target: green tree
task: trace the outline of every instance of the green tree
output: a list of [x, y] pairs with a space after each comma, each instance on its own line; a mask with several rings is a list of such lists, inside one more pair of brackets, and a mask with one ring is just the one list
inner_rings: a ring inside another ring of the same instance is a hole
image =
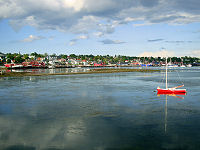
[[31, 53], [31, 56], [38, 57], [38, 55], [35, 51], [34, 53]]
[[73, 54], [68, 55], [72, 58], [75, 58], [78, 57], [74, 54]]
[[48, 53], [44, 53], [44, 57], [47, 57], [48, 55]]
[[50, 54], [51, 57], [56, 57], [57, 56], [54, 52], [51, 56]]
[[9, 63], [11, 63], [11, 59], [9, 57], [6, 62]]
[[29, 59], [29, 54], [24, 54], [23, 56], [25, 60]]
[[15, 60], [16, 63], [22, 63], [24, 60], [21, 55], [17, 55], [19, 56], [16, 56], [14, 60]]
[[58, 56], [60, 58], [67, 59], [67, 55], [61, 54]]
[[14, 60], [15, 56], [14, 54], [9, 53], [5, 55], [7, 56], [6, 57], [10, 59], [10, 60]]
[[128, 59], [127, 58], [126, 56], [122, 56], [121, 61], [124, 62]]

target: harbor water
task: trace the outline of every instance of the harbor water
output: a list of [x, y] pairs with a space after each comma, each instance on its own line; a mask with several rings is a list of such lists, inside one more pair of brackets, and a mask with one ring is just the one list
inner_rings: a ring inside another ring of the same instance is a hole
[[188, 91], [186, 95], [158, 95], [155, 91], [157, 86], [164, 87], [163, 76], [163, 72], [146, 73], [138, 72], [98, 74], [88, 74], [51, 76], [13, 77], [0, 78], [0, 149], [31, 150], [130, 150], [134, 149], [139, 150], [152, 150], [156, 149], [171, 150], [180, 149], [195, 150], [200, 149], [200, 68], [192, 68], [176, 69], [169, 71], [169, 87], [174, 87], [184, 83], [185, 87]]

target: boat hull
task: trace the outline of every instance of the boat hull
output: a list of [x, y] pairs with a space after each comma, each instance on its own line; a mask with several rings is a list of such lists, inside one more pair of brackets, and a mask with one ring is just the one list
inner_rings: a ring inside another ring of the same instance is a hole
[[157, 89], [158, 94], [175, 94], [186, 93], [186, 89]]

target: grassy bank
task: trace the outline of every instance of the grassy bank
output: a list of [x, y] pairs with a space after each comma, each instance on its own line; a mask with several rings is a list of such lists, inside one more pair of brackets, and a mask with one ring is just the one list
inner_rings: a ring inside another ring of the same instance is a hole
[[119, 69], [91, 69], [90, 71], [86, 72], [79, 72], [63, 73], [39, 73], [35, 74], [37, 73], [25, 72], [7, 72], [1, 75], [0, 76], [1, 77], [15, 77], [32, 76], [41, 76], [58, 75], [67, 75], [84, 74], [88, 74], [105, 73], [111, 73], [128, 72], [147, 72], [149, 73], [161, 71], [159, 70], [142, 69], [125, 69], [121, 68]]

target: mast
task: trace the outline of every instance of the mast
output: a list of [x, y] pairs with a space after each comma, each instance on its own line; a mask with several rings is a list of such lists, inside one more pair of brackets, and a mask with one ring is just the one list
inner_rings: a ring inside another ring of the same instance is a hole
[[166, 90], [168, 88], [167, 79], [167, 66], [168, 68], [167, 61], [167, 56], [166, 58]]

